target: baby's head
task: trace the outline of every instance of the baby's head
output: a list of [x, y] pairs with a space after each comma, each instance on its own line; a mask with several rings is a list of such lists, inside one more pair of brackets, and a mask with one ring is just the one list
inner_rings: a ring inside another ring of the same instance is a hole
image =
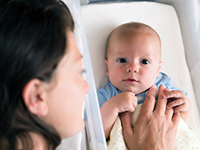
[[111, 83], [118, 89], [123, 92], [126, 91], [133, 92], [134, 94], [138, 94], [146, 90], [153, 85], [156, 79], [159, 75], [159, 71], [163, 62], [160, 61], [161, 57], [161, 41], [159, 35], [149, 26], [141, 23], [131, 22], [129, 23], [123, 24], [116, 28], [112, 31], [108, 38], [106, 50], [106, 57], [105, 62], [107, 66], [107, 74]]

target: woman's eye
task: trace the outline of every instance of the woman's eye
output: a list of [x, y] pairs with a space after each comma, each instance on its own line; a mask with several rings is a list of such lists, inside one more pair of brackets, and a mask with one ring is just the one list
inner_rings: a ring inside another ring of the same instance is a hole
[[140, 63], [145, 64], [145, 65], [151, 63], [146, 59], [144, 59], [140, 61]]
[[87, 72], [85, 71], [87, 70], [83, 69], [79, 72], [83, 75]]
[[126, 63], [128, 61], [126, 59], [122, 58], [120, 59], [118, 59], [117, 62], [122, 63]]

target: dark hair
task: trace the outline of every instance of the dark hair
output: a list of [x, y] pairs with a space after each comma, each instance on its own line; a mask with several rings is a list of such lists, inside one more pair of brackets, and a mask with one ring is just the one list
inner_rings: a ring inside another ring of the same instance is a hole
[[50, 81], [54, 70], [66, 51], [66, 34], [67, 30], [74, 31], [74, 23], [69, 9], [62, 3], [58, 2], [55, 0], [0, 0], [0, 150], [1, 148], [12, 150], [17, 149], [18, 140], [20, 139], [24, 150], [28, 150], [33, 149], [33, 144], [29, 132], [34, 132], [42, 135], [47, 143], [49, 149], [55, 149], [61, 141], [61, 139], [56, 130], [42, 121], [35, 115], [29, 112], [23, 101], [22, 95], [22, 91], [25, 85], [31, 80], [35, 78], [45, 82]]

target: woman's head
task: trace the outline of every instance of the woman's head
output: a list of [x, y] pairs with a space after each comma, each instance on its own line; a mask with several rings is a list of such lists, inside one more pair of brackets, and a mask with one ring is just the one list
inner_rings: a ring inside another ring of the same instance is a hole
[[[75, 134], [81, 131], [84, 127], [84, 123], [81, 114], [82, 114], [83, 102], [86, 94], [89, 90], [89, 87], [82, 75], [83, 71], [82, 66], [82, 56], [79, 51], [76, 42], [75, 38], [72, 32], [68, 30], [67, 35], [67, 52], [61, 60], [56, 69], [53, 77], [51, 81], [46, 83], [42, 84], [41, 89], [37, 89], [41, 94], [42, 104], [39, 104], [39, 111], [37, 107], [33, 108], [34, 110], [37, 109], [36, 112], [40, 113], [41, 119], [50, 124], [57, 130], [62, 139], [66, 138]], [[31, 104], [30, 108], [34, 107]], [[36, 82], [33, 79], [32, 82]], [[26, 95], [25, 97], [30, 97]], [[32, 88], [33, 86], [28, 87]], [[38, 101], [41, 102], [41, 100]]]
[[[66, 137], [66, 134], [62, 135], [59, 132], [57, 133], [58, 128], [54, 126], [49, 118], [49, 114], [53, 114], [52, 109], [52, 101], [55, 102], [56, 96], [54, 89], [58, 91], [59, 87], [63, 91], [58, 94], [64, 94], [63, 88], [58, 86], [56, 78], [57, 76], [59, 79], [60, 66], [65, 58], [72, 61], [72, 57], [80, 55], [78, 48], [74, 46], [75, 52], [72, 50], [68, 52], [68, 44], [72, 43], [69, 38], [73, 38], [73, 42], [75, 40], [72, 34], [74, 27], [74, 23], [71, 15], [67, 7], [64, 7], [63, 3], [57, 2], [54, 0], [2, 0], [0, 3], [0, 70], [0, 98], [0, 138], [8, 139], [6, 140], [10, 143], [14, 143], [10, 147], [15, 146], [18, 139], [20, 139], [22, 143], [28, 139], [30, 140], [28, 132], [36, 132], [42, 134], [46, 141], [46, 142], [51, 143], [49, 148], [54, 148], [60, 143], [60, 136]], [[65, 70], [67, 80], [63, 80], [63, 82], [70, 81], [67, 73], [72, 70]], [[85, 87], [87, 85], [81, 75], [80, 77]], [[71, 83], [62, 83], [69, 87]], [[52, 94], [53, 98], [49, 96], [50, 92], [55, 93]], [[66, 100], [69, 95], [65, 95]], [[69, 105], [70, 103], [65, 103], [65, 105]], [[65, 118], [64, 113], [62, 118]], [[58, 107], [62, 105], [57, 104]], [[51, 117], [57, 117], [52, 115], [51, 115]], [[69, 97], [72, 102], [73, 100]], [[68, 111], [66, 107], [66, 112]]]

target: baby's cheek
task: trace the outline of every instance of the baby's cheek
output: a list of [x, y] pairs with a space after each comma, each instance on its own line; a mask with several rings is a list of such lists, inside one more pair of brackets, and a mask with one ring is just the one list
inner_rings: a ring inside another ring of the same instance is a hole
[[146, 85], [148, 87], [152, 86], [155, 82], [156, 81], [156, 77], [154, 76], [149, 75], [149, 77], [148, 75], [145, 79], [144, 77], [143, 84]]

